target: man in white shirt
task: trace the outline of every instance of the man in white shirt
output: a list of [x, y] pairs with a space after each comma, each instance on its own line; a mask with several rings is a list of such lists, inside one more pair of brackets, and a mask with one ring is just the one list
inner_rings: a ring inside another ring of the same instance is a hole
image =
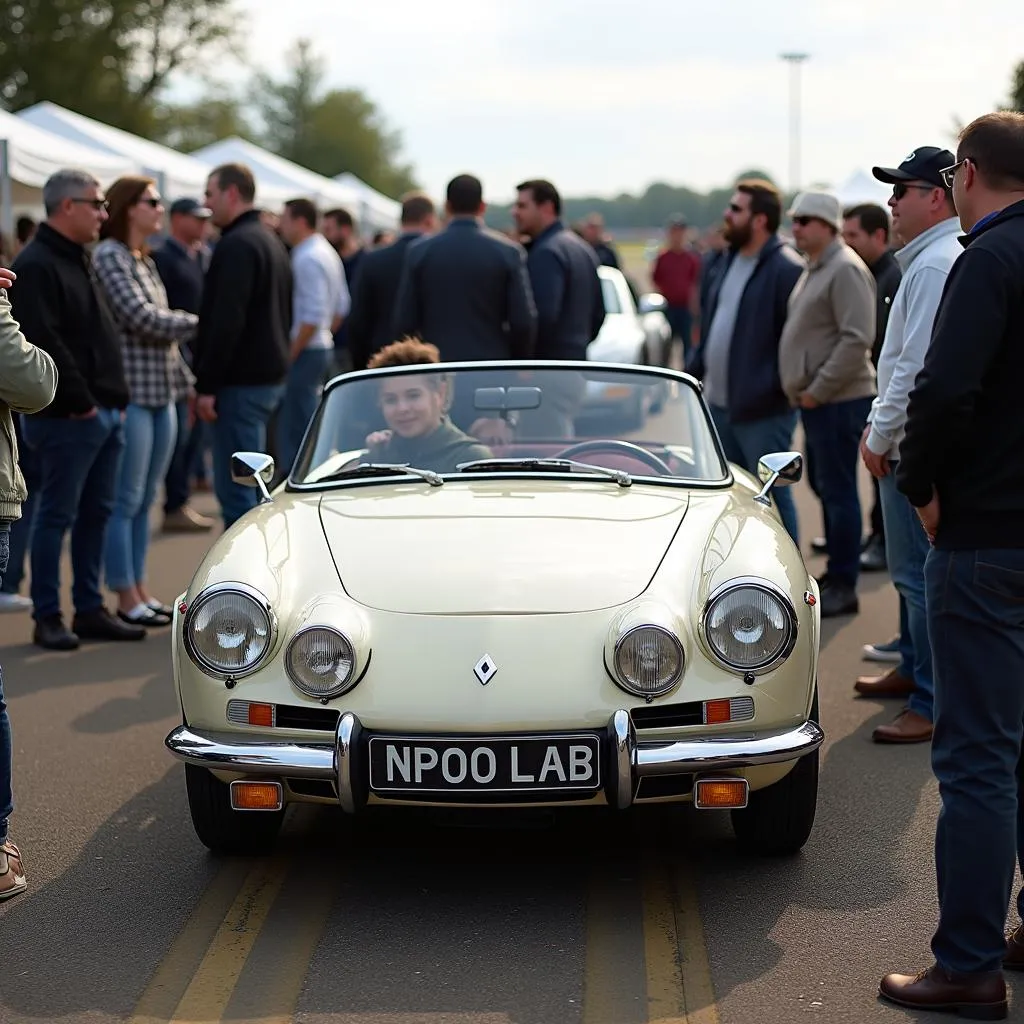
[[318, 210], [309, 199], [294, 199], [286, 202], [280, 223], [280, 233], [291, 248], [293, 276], [293, 306], [290, 363], [284, 398], [279, 415], [277, 444], [282, 471], [288, 471], [295, 459], [307, 426], [317, 407], [324, 382], [330, 370], [334, 346], [334, 333], [349, 310], [351, 302], [342, 261], [336, 250], [317, 230]]
[[926, 618], [924, 565], [930, 545], [913, 506], [896, 490], [895, 473], [907, 417], [908, 399], [929, 347], [935, 315], [951, 267], [963, 249], [958, 239], [961, 229], [950, 191], [944, 183], [941, 169], [956, 162], [952, 152], [935, 147], [919, 147], [896, 168], [873, 168], [875, 178], [894, 186], [889, 205], [893, 212], [893, 230], [904, 244], [895, 255], [904, 273], [892, 305], [878, 364], [878, 392], [871, 409], [861, 445], [862, 460], [879, 483], [885, 532], [887, 561], [893, 582], [906, 604], [909, 641], [913, 651], [913, 680], [903, 679], [897, 668], [876, 680], [860, 680], [855, 688], [864, 696], [907, 696], [908, 705], [891, 724], [876, 727], [872, 738], [880, 743], [910, 743], [930, 741], [932, 734], [934, 691], [931, 650]]

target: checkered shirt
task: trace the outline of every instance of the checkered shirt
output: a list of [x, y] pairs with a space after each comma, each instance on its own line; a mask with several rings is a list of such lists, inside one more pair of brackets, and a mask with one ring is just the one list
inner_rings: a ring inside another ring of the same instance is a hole
[[122, 242], [106, 238], [93, 249], [92, 266], [99, 298], [106, 304], [117, 326], [121, 343], [125, 374], [133, 404], [148, 407], [160, 407], [187, 397], [195, 379], [179, 351], [179, 343], [187, 343], [196, 335], [197, 317], [194, 313], [169, 309], [166, 292], [155, 265], [149, 257], [137, 257]]

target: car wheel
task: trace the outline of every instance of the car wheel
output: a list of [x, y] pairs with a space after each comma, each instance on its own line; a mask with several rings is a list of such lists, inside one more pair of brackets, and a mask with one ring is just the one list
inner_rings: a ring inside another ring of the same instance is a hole
[[203, 768], [185, 765], [186, 790], [194, 828], [200, 841], [214, 853], [235, 854], [257, 854], [266, 852], [274, 845], [286, 811], [268, 812], [236, 811], [231, 807], [229, 787]]
[[[750, 793], [747, 808], [731, 811], [733, 829], [740, 846], [749, 852], [765, 856], [778, 856], [795, 854], [805, 845], [811, 833], [816, 813], [819, 771], [819, 750], [799, 759], [793, 769], [780, 781], [766, 788]], [[816, 692], [810, 718], [818, 722], [818, 698]]]

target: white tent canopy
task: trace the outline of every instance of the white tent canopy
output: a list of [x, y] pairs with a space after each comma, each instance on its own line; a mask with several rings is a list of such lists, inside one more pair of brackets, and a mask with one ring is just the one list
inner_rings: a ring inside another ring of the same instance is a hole
[[0, 109], [0, 228], [6, 233], [12, 232], [15, 211], [28, 213], [37, 217], [42, 215], [42, 187], [50, 176], [60, 169], [74, 167], [90, 172], [106, 186], [122, 174], [139, 173], [140, 169], [138, 162], [122, 155], [106, 153], [67, 140]]
[[351, 205], [359, 200], [355, 191], [274, 154], [238, 137], [230, 137], [201, 149], [192, 154], [195, 158], [211, 165], [237, 161], [248, 166], [257, 179], [257, 204], [263, 206], [279, 205], [289, 199], [301, 197], [308, 198], [320, 205]]
[[355, 190], [359, 196], [359, 211], [357, 215], [361, 222], [376, 230], [398, 228], [401, 211], [401, 204], [377, 191], [349, 172], [345, 172], [333, 178], [338, 183]]
[[78, 144], [85, 145], [112, 155], [130, 159], [142, 168], [142, 172], [157, 179], [161, 193], [169, 201], [188, 196], [201, 200], [210, 168], [207, 164], [162, 145], [107, 125], [49, 102], [42, 102], [19, 112], [18, 117], [32, 124]]
[[844, 207], [865, 203], [875, 203], [888, 210], [887, 203], [892, 194], [892, 186], [884, 184], [876, 179], [868, 172], [861, 170], [857, 170], [837, 189], [836, 193]]

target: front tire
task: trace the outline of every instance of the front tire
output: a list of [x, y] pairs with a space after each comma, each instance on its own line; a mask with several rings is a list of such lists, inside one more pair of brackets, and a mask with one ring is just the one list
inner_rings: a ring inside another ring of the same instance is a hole
[[214, 853], [255, 855], [269, 851], [275, 843], [283, 821], [285, 809], [275, 812], [252, 812], [236, 811], [231, 807], [229, 787], [214, 776], [206, 769], [185, 764], [185, 778], [188, 801], [195, 832], [202, 843]]

